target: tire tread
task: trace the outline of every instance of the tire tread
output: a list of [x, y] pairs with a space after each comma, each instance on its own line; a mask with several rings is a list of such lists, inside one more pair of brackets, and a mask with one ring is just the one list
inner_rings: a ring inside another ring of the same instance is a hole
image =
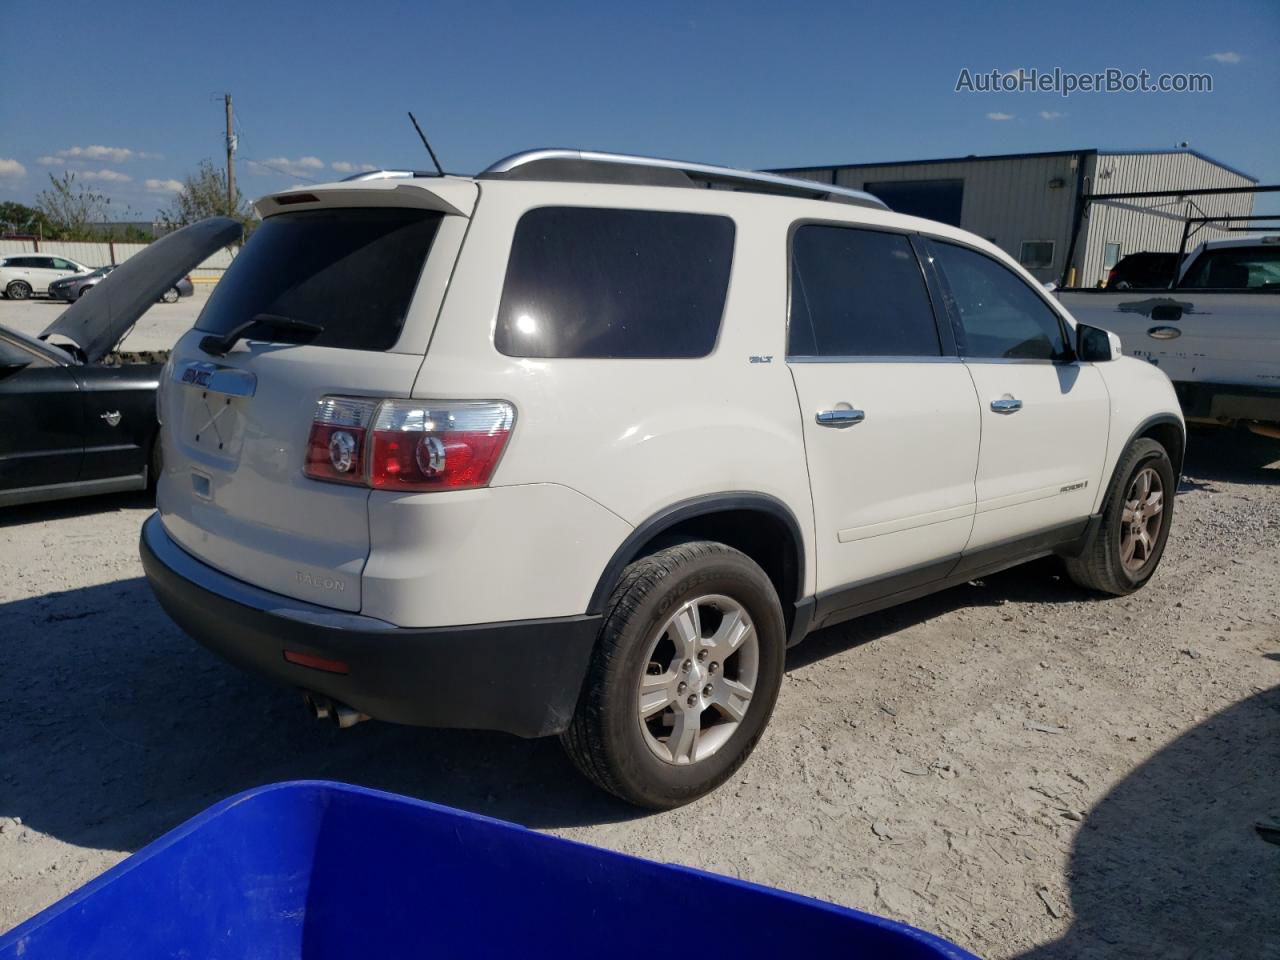
[[[639, 801], [606, 762], [609, 751], [604, 736], [604, 696], [605, 682], [614, 661], [625, 655], [623, 631], [644, 601], [667, 577], [676, 576], [688, 565], [707, 558], [732, 556], [753, 564], [749, 557], [733, 548], [715, 541], [690, 541], [671, 546], [637, 560], [626, 567], [607, 603], [597, 643], [573, 719], [560, 737], [562, 745], [571, 760], [585, 776], [602, 789], [629, 802]], [[753, 739], [725, 776], [731, 775], [749, 755], [754, 744]], [[654, 807], [671, 805], [649, 802]]]

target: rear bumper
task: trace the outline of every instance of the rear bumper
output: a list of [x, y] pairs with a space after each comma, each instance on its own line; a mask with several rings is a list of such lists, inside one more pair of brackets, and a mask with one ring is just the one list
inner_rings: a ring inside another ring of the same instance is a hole
[[1223, 383], [1189, 382], [1175, 381], [1174, 386], [1185, 416], [1200, 419], [1229, 420], [1254, 420], [1280, 423], [1280, 387], [1262, 387]]
[[[229, 577], [188, 555], [168, 536], [158, 515], [151, 515], [142, 528], [140, 551], [145, 573], [163, 609], [191, 637], [234, 664], [287, 685], [323, 694], [374, 718], [411, 725], [499, 730], [525, 737], [545, 736], [565, 730], [575, 707], [599, 623], [598, 615], [436, 628], [403, 628], [369, 617], [343, 613], [265, 591]], [[347, 664], [347, 673], [337, 673], [300, 666], [285, 659], [286, 650]]]

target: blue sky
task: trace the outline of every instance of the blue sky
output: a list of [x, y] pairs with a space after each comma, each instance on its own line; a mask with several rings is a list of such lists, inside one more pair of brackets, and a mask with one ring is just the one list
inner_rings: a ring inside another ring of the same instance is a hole
[[[1269, 183], [1280, 182], [1280, 4], [1275, 1], [1153, 4], [894, 3], [387, 3], [374, 0], [191, 3], [6, 0], [5, 34], [29, 43], [7, 42], [0, 84], [0, 199], [32, 200], [50, 173], [70, 169], [113, 198], [113, 209], [147, 218], [171, 196], [167, 191], [205, 157], [222, 163], [222, 91], [233, 93], [239, 125], [238, 179], [250, 198], [300, 182], [337, 178], [362, 165], [423, 167], [428, 161], [404, 115], [414, 109], [449, 171], [473, 172], [506, 154], [532, 146], [575, 146], [661, 155], [748, 167], [793, 166], [1076, 148], [1168, 148], [1181, 141]], [[1071, 71], [1209, 72], [1215, 88], [1208, 94], [956, 93], [959, 72], [1058, 68]]]

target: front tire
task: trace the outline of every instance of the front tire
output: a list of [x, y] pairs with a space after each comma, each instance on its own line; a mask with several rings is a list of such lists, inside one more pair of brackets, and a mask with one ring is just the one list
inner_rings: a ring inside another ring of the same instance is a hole
[[778, 596], [768, 576], [745, 554], [717, 542], [697, 541], [668, 548], [630, 564], [612, 594], [573, 720], [560, 739], [569, 756], [584, 774], [602, 788], [631, 803], [654, 809], [669, 809], [702, 797], [733, 775], [754, 749], [773, 711], [784, 672], [785, 626]]
[[1172, 463], [1165, 448], [1155, 440], [1143, 437], [1134, 442], [1120, 459], [1103, 507], [1101, 524], [1079, 556], [1066, 559], [1067, 573], [1081, 587], [1115, 595], [1126, 595], [1142, 587], [1153, 575], [1163, 554], [1170, 528], [1177, 482]]
[[14, 280], [7, 285], [6, 290], [6, 295], [8, 299], [15, 300], [25, 300], [30, 298], [32, 294], [32, 289], [30, 285], [24, 281]]
[[172, 304], [178, 302], [180, 295], [178, 289], [175, 287], [171, 287], [162, 294], [161, 301], [167, 304]]

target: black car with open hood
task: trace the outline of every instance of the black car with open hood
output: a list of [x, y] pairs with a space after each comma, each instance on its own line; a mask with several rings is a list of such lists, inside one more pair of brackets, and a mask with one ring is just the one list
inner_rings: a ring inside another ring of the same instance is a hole
[[93, 494], [147, 488], [159, 470], [155, 392], [168, 352], [117, 353], [123, 338], [166, 290], [215, 251], [239, 241], [243, 227], [230, 218], [210, 218], [166, 235], [120, 265], [97, 285], [93, 295], [71, 305], [35, 339], [0, 325], [0, 506]]

